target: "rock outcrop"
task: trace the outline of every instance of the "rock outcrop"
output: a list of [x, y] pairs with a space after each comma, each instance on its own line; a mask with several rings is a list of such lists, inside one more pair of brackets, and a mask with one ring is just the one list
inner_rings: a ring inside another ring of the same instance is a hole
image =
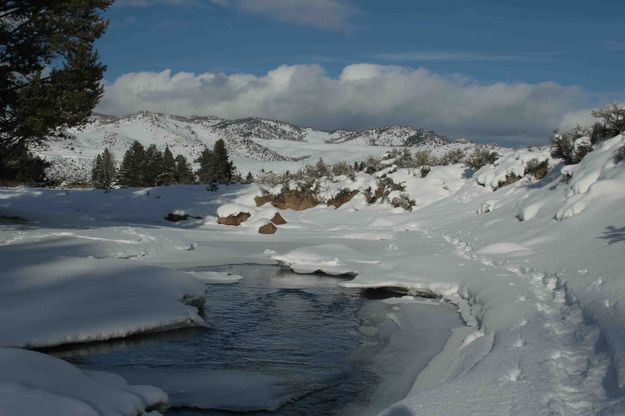
[[299, 211], [314, 207], [320, 204], [320, 202], [312, 191], [306, 190], [286, 190], [277, 195], [266, 194], [264, 195], [255, 197], [255, 201], [258, 207], [270, 202], [275, 207], [279, 209], [291, 209]]
[[217, 223], [223, 225], [234, 226], [238, 226], [245, 221], [250, 218], [251, 214], [246, 212], [240, 212], [240, 213], [227, 216], [228, 217], [218, 217]]
[[260, 234], [275, 234], [277, 230], [277, 227], [271, 222], [270, 222], [261, 226], [258, 231], [259, 231]]
[[359, 192], [358, 190], [353, 190], [345, 189], [340, 191], [337, 195], [327, 201], [326, 204], [330, 206], [335, 206], [333, 207], [338, 208], [348, 202], [352, 200]]
[[178, 222], [187, 220], [191, 218], [192, 219], [202, 219], [202, 217], [192, 216], [182, 211], [173, 211], [175, 212], [168, 213], [165, 217], [166, 220], [172, 222]]
[[276, 212], [272, 219], [271, 220], [272, 223], [276, 225], [282, 225], [287, 223], [287, 221], [282, 217], [280, 213]]

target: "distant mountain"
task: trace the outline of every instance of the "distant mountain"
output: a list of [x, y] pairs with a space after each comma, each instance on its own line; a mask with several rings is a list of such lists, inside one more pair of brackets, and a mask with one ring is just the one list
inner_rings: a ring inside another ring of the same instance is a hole
[[329, 162], [362, 160], [369, 156], [379, 156], [393, 147], [406, 146], [443, 153], [453, 148], [468, 148], [476, 145], [465, 140], [452, 141], [430, 130], [398, 126], [354, 131], [342, 130], [327, 132], [301, 127], [285, 122], [253, 118], [227, 120], [211, 116], [183, 117], [160, 113], [141, 112], [119, 117], [95, 113], [85, 125], [67, 130], [66, 138], [52, 138], [43, 145], [33, 148], [34, 152], [52, 163], [50, 177], [72, 181], [83, 181], [88, 178], [93, 160], [106, 146], [113, 152], [119, 162], [133, 141], [137, 140], [145, 146], [155, 144], [162, 149], [167, 145], [174, 155], [181, 154], [193, 161], [206, 146], [211, 147], [219, 139], [223, 139], [237, 167], [243, 174], [247, 172], [295, 170], [307, 163], [315, 163], [320, 157]]

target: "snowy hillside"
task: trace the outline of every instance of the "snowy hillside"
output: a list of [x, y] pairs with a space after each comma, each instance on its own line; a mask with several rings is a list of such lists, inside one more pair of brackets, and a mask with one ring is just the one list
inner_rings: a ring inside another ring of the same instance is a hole
[[330, 133], [307, 128], [302, 128], [283, 122], [250, 118], [237, 120], [226, 120], [215, 117], [193, 117], [189, 118], [157, 113], [142, 112], [122, 117], [94, 115], [86, 125], [68, 130], [66, 138], [53, 138], [41, 147], [33, 148], [34, 152], [53, 164], [48, 176], [59, 181], [87, 183], [94, 157], [106, 147], [113, 152], [119, 162], [132, 142], [136, 140], [147, 146], [155, 143], [162, 151], [167, 145], [174, 155], [180, 154], [193, 161], [206, 146], [211, 147], [219, 138], [224, 140], [233, 160], [241, 173], [265, 171], [283, 172], [287, 170], [296, 170], [306, 164], [315, 163], [320, 157], [329, 162], [344, 160], [350, 162], [362, 160], [370, 156], [380, 156], [394, 146], [409, 146], [415, 149], [425, 149], [442, 154], [453, 148], [468, 148], [474, 145], [466, 141], [452, 142], [430, 131], [408, 127], [394, 127], [356, 131], [337, 131]]

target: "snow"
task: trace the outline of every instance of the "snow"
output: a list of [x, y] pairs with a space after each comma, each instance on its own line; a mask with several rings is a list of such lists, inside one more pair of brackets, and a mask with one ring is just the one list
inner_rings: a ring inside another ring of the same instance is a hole
[[[0, 281], [0, 301], [2, 305], [3, 317], [0, 327], [0, 344], [5, 346], [24, 347], [47, 347], [69, 343], [88, 342], [123, 337], [134, 334], [176, 328], [207, 325], [195, 307], [184, 305], [183, 300], [188, 297], [202, 297], [205, 291], [202, 283], [181, 273], [116, 259], [104, 259], [65, 257], [57, 252], [76, 250], [76, 245], [69, 240], [53, 241], [43, 238], [35, 242], [22, 242], [3, 248], [3, 272]], [[53, 246], [57, 253], [49, 252]], [[41, 310], [47, 311], [42, 316]]]
[[496, 189], [505, 181], [508, 176], [514, 176], [522, 178], [526, 175], [526, 170], [527, 162], [535, 158], [539, 163], [547, 160], [551, 161], [548, 148], [538, 148], [536, 149], [514, 150], [502, 151], [503, 155], [495, 162], [495, 166], [485, 166], [475, 173], [475, 178], [478, 183], [491, 189]]
[[[496, 415], [582, 415], [625, 414], [625, 332], [624, 226], [625, 165], [612, 158], [625, 139], [620, 135], [597, 146], [580, 164], [563, 168], [560, 161], [551, 160], [554, 171], [539, 182], [529, 176], [509, 186], [499, 187], [500, 179], [511, 172], [520, 174], [529, 159], [546, 157], [546, 149], [504, 151], [498, 164], [484, 167], [470, 178], [461, 165], [434, 168], [425, 179], [407, 169], [389, 173], [418, 203], [411, 213], [382, 204], [367, 205], [361, 195], [339, 208], [320, 206], [304, 211], [281, 211], [290, 223], [273, 235], [260, 235], [252, 226], [226, 227], [215, 224], [219, 206], [236, 203], [251, 210], [253, 222], [270, 214], [252, 203], [258, 186], [230, 186], [211, 193], [201, 186], [114, 190], [109, 193], [93, 190], [33, 190], [21, 188], [0, 190], [0, 215], [23, 217], [27, 222], [3, 220], [0, 226], [0, 259], [4, 265], [0, 280], [0, 343], [13, 346], [44, 345], [100, 339], [173, 325], [202, 325], [196, 309], [180, 301], [211, 292], [204, 282], [225, 277], [180, 272], [202, 266], [238, 263], [282, 264], [300, 272], [320, 271], [337, 275], [348, 273], [357, 277], [342, 284], [357, 287], [401, 286], [418, 293], [436, 295], [455, 305], [468, 326], [454, 331], [408, 388], [379, 414]], [[2, 391], [15, 392], [13, 406], [26, 406], [32, 401], [31, 388], [11, 374], [3, 378]], [[177, 208], [205, 220], [168, 223], [162, 218]], [[59, 406], [78, 406], [43, 390], [32, 394]], [[375, 177], [358, 174], [351, 189], [360, 189]], [[341, 178], [324, 190], [330, 194], [352, 180]], [[111, 393], [130, 409], [137, 400]], [[265, 398], [284, 397], [274, 392]]]
[[314, 164], [321, 158], [330, 163], [341, 161], [351, 162], [364, 160], [370, 156], [380, 157], [396, 146], [404, 146], [407, 139], [416, 136], [425, 138], [409, 145], [415, 150], [429, 150], [438, 157], [452, 149], [461, 149], [468, 153], [477, 145], [466, 141], [449, 142], [432, 132], [408, 127], [394, 127], [361, 131], [338, 131], [331, 133], [295, 126], [282, 122], [258, 119], [225, 120], [215, 117], [192, 117], [188, 118], [159, 113], [142, 112], [122, 117], [98, 115], [85, 125], [67, 130], [67, 138], [52, 138], [44, 145], [33, 148], [34, 153], [51, 162], [50, 177], [68, 183], [88, 183], [93, 161], [107, 146], [120, 163], [125, 152], [136, 139], [146, 147], [154, 143], [162, 151], [167, 145], [174, 155], [181, 154], [191, 163], [196, 159], [205, 147], [212, 147], [218, 139], [224, 140], [233, 162], [243, 176], [249, 171], [256, 175], [264, 171], [282, 172], [289, 171], [294, 172], [308, 164]]
[[[249, 207], [239, 204], [225, 204], [220, 206], [217, 211], [217, 215], [220, 217], [236, 216], [240, 213], [246, 212], [251, 214]], [[257, 210], [252, 210], [255, 211]]]
[[76, 416], [129, 416], [142, 415], [148, 409], [167, 403], [169, 397], [161, 390], [154, 387], [138, 385], [129, 385], [122, 377], [109, 373], [81, 370], [59, 359], [35, 352], [10, 348], [0, 348], [0, 413], [4, 416], [43, 415]]
[[129, 380], [140, 380], [157, 386], [167, 392], [172, 406], [240, 412], [264, 411], [275, 412], [284, 404], [296, 399], [313, 390], [328, 387], [324, 385], [301, 386], [293, 385], [289, 380], [283, 380], [276, 376], [261, 373], [233, 369], [229, 370], [195, 370], [191, 369], [179, 370], [174, 370], [166, 368], [151, 368], [143, 370], [132, 370], [122, 374]]

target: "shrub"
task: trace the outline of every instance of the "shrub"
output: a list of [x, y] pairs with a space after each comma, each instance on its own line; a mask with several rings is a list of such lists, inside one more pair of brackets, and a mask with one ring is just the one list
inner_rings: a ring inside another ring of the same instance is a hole
[[339, 176], [343, 175], [348, 176], [353, 170], [351, 166], [346, 162], [344, 161], [340, 161], [331, 166], [330, 170], [333, 176]]
[[444, 165], [457, 164], [463, 162], [465, 155], [464, 151], [461, 149], [453, 149], [449, 151], [444, 155], [440, 158], [439, 164]]
[[395, 207], [400, 207], [407, 211], [412, 211], [412, 208], [416, 205], [416, 201], [412, 199], [411, 200], [407, 193], [401, 193], [399, 197], [394, 198], [391, 202], [391, 204]]
[[575, 164], [579, 163], [585, 156], [587, 154], [592, 151], [592, 145], [588, 142], [580, 139], [589, 135], [590, 131], [580, 126], [578, 126], [564, 133], [561, 133], [557, 130], [552, 134], [551, 157], [562, 159], [566, 165]]
[[596, 118], [601, 119], [604, 123], [596, 123], [593, 127], [593, 131], [591, 135], [591, 139], [593, 144], [613, 137], [625, 131], [625, 106], [624, 106], [613, 103], [591, 112], [592, 116]]
[[414, 161], [415, 167], [429, 166], [433, 164], [432, 161], [432, 157], [430, 152], [428, 151], [417, 151], [414, 155]]
[[525, 174], [531, 174], [534, 178], [539, 180], [543, 178], [548, 174], [549, 170], [549, 160], [544, 160], [541, 162], [537, 161], [539, 160], [535, 158], [528, 161], [526, 165]]
[[487, 165], [492, 164], [496, 161], [499, 156], [497, 152], [492, 151], [487, 148], [481, 147], [477, 147], [473, 152], [466, 162], [466, 165], [472, 170], [476, 171]]
[[373, 157], [368, 157], [361, 165], [362, 170], [367, 174], [371, 174], [378, 171], [382, 169], [383, 167], [381, 160]]

